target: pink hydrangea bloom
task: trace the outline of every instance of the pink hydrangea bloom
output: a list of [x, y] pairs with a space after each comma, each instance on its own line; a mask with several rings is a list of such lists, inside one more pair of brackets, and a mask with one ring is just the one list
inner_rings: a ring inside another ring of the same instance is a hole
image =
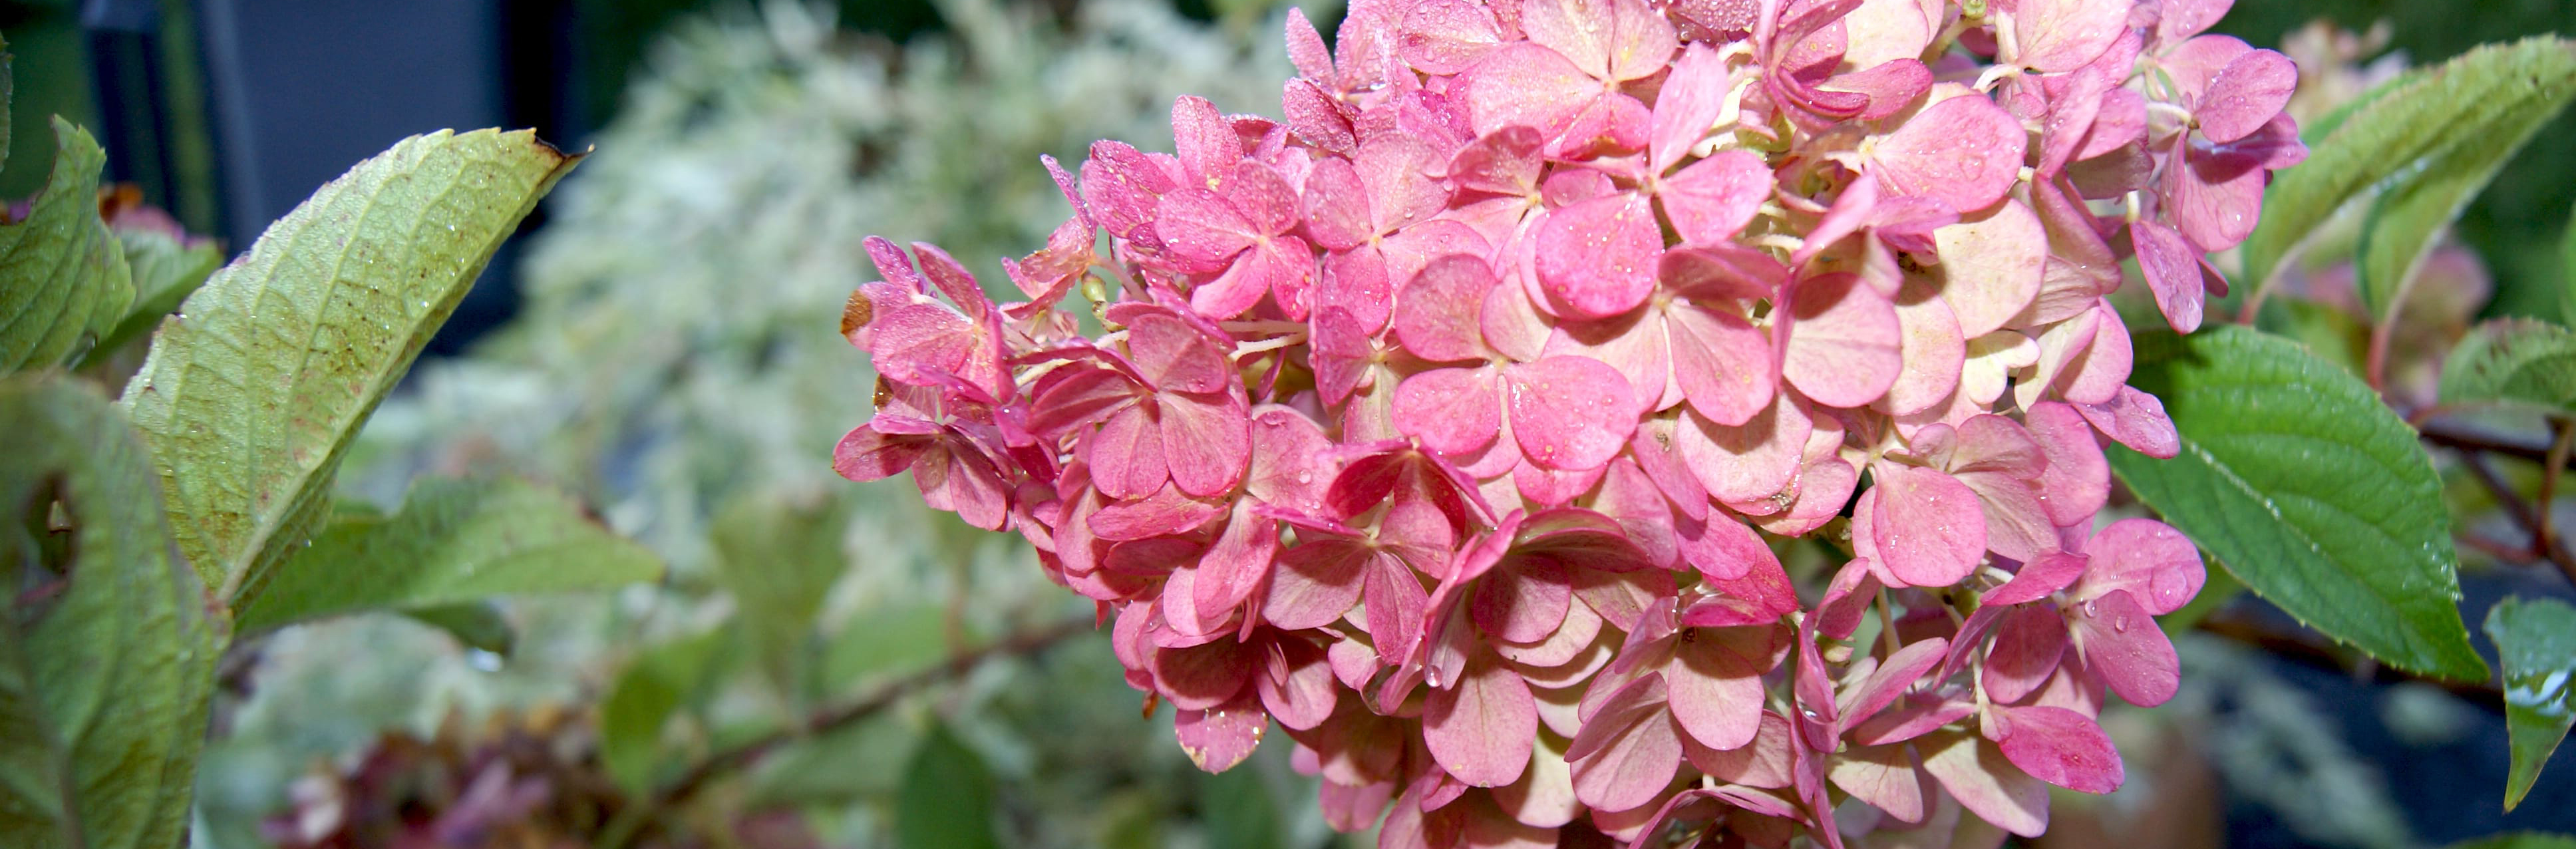
[[[2284, 106], [2297, 72], [2281, 55], [2205, 33], [2227, 0], [1994, 0], [1977, 13], [1937, 0], [1355, 0], [1332, 46], [1295, 15], [1280, 119], [1228, 114], [1195, 97], [1174, 104], [1171, 154], [1103, 140], [1074, 174], [1046, 161], [1075, 210], [1043, 248], [1004, 265], [1025, 301], [1001, 304], [936, 247], [868, 241], [885, 279], [854, 294], [843, 329], [876, 363], [879, 413], [841, 442], [835, 466], [858, 481], [910, 472], [930, 505], [1027, 538], [1052, 579], [1097, 602], [1131, 685], [1175, 706], [1178, 742], [1205, 769], [1231, 768], [1279, 728], [1337, 829], [1379, 828], [1385, 847], [1542, 846], [1575, 821], [1638, 847], [1719, 834], [1776, 847], [1803, 833], [1824, 846], [1972, 818], [2027, 836], [2046, 828], [2048, 786], [2103, 793], [2123, 782], [2121, 760], [2095, 720], [2108, 694], [2148, 706], [2173, 696], [2180, 670], [2154, 617], [2180, 608], [2204, 580], [2194, 545], [2161, 523], [2107, 516], [2106, 442], [2171, 457], [2179, 442], [2157, 399], [2129, 386], [2129, 335], [2107, 301], [2129, 256], [2172, 326], [2188, 331], [2223, 280], [2204, 257], [2245, 239], [2270, 173], [2305, 156]], [[1831, 574], [1793, 576], [1779, 555], [1807, 537], [1845, 554]]]

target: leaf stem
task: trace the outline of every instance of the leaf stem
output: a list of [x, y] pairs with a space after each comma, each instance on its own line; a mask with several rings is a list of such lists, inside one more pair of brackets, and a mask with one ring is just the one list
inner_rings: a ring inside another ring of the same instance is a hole
[[2560, 572], [2572, 583], [2576, 583], [2576, 555], [2571, 555], [2561, 539], [2545, 537], [2544, 526], [2533, 504], [2519, 493], [2496, 471], [2483, 452], [2463, 451], [2462, 455], [2466, 466], [2500, 503], [2519, 526], [2532, 535], [2531, 552], [2533, 556], [2544, 557], [2557, 566]]
[[[1075, 636], [1095, 630], [1092, 617], [1084, 616], [1024, 630], [979, 648], [954, 654], [947, 662], [887, 682], [853, 703], [816, 710], [799, 722], [704, 758], [651, 798], [637, 802], [646, 817], [681, 806], [723, 774], [751, 766], [773, 750], [798, 739], [819, 735], [880, 713], [927, 686], [970, 672], [988, 660], [1035, 654]], [[597, 845], [605, 849], [622, 849], [643, 823], [639, 822], [618, 833], [606, 833]]]
[[2419, 426], [2419, 434], [2426, 442], [2463, 451], [2499, 454], [2537, 462], [2547, 461], [2552, 445], [2515, 434], [2494, 432], [2446, 419], [2429, 419]]

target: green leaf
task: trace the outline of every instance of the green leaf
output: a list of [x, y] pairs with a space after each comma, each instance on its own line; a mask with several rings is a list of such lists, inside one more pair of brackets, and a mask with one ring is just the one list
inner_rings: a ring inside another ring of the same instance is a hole
[[2344, 310], [2315, 301], [2284, 297], [2264, 300], [2258, 310], [2256, 326], [2263, 331], [2288, 338], [2305, 346], [2318, 357], [2357, 375], [2364, 369], [2371, 329]]
[[2356, 287], [2366, 311], [2377, 325], [2396, 322], [2426, 254], [2475, 197], [2485, 189], [2504, 165], [2576, 96], [2576, 50], [2563, 49], [2554, 55], [2559, 60], [2554, 70], [2535, 71], [2533, 97], [2513, 101], [2513, 109], [2462, 135], [2385, 183], [2363, 221], [2356, 249]]
[[893, 715], [880, 715], [790, 743], [763, 761], [743, 802], [749, 810], [813, 805], [838, 806], [889, 796], [900, 788], [894, 769], [853, 769], [851, 764], [901, 764], [915, 743], [913, 730]]
[[0, 453], [0, 585], [10, 588], [0, 618], [0, 846], [159, 849], [180, 843], [205, 727], [221, 626], [196, 575], [174, 555], [150, 456], [138, 436], [96, 391], [66, 381], [0, 381], [0, 430], [8, 444]]
[[1249, 764], [1199, 779], [1201, 820], [1206, 832], [1207, 845], [1248, 849], [1280, 849], [1284, 844], [1286, 835], [1277, 802], [1259, 769]]
[[2490, 836], [2454, 844], [2448, 849], [2576, 849], [2576, 837], [2532, 832], [2516, 832]]
[[847, 566], [842, 544], [848, 517], [839, 500], [826, 497], [798, 500], [764, 493], [738, 495], [717, 512], [710, 534], [718, 559], [717, 579], [734, 598], [738, 616], [753, 644], [752, 648], [773, 680], [790, 693], [799, 692], [811, 669], [808, 650], [824, 597]]
[[376, 610], [397, 610], [472, 602], [496, 596], [593, 590], [658, 579], [662, 566], [652, 552], [593, 523], [570, 497], [516, 478], [478, 480], [424, 478], [415, 482], [400, 512], [389, 518], [357, 518], [336, 522], [282, 564], [266, 592], [254, 597], [236, 613], [239, 630], [250, 633], [330, 616]]
[[356, 432], [457, 304], [495, 250], [528, 211], [577, 160], [539, 142], [530, 132], [481, 131], [459, 135], [441, 132], [405, 140], [332, 182], [268, 230], [242, 258], [217, 273], [184, 302], [183, 317], [166, 322], [121, 401], [163, 465], [163, 486], [181, 550], [224, 600], [240, 608], [255, 600], [280, 561], [307, 540], [326, 514], [332, 476]]
[[188, 245], [168, 234], [150, 230], [120, 230], [115, 232], [130, 270], [136, 295], [124, 318], [90, 351], [89, 361], [114, 352], [153, 330], [224, 263], [225, 256], [211, 241]]
[[2576, 209], [2571, 209], [2567, 229], [2561, 240], [2560, 290], [2562, 323], [2576, 325]]
[[2117, 447], [2108, 450], [2113, 470], [2130, 489], [2259, 594], [2311, 627], [2402, 669], [2458, 680], [2485, 680], [2487, 674], [2457, 609], [2456, 561], [2434, 471], [2414, 432], [2359, 379], [2286, 340], [2238, 326], [2222, 326], [2184, 337], [2165, 332], [2138, 334], [2132, 384], [2161, 398], [2181, 434], [2180, 456], [2163, 462]]
[[840, 691], [870, 676], [914, 670], [945, 660], [950, 650], [945, 609], [935, 604], [918, 604], [866, 611], [854, 616], [825, 648], [822, 685], [832, 691]]
[[446, 632], [464, 646], [506, 657], [512, 653], [515, 647], [516, 631], [496, 605], [488, 601], [429, 606], [402, 610], [401, 615], [423, 624]]
[[2567, 41], [2543, 36], [2509, 44], [2481, 46], [2434, 68], [2416, 70], [2334, 124], [2333, 131], [2314, 141], [2307, 161], [2278, 174], [2266, 192], [2261, 221], [2243, 246], [2243, 279], [2257, 289], [2267, 285], [2281, 261], [2344, 204], [2380, 188], [2384, 180], [2441, 154], [2455, 143], [2478, 144], [2512, 127], [2533, 110], [2562, 99], [2576, 72], [2576, 52]]
[[2529, 792], [2542, 768], [2576, 721], [2576, 656], [2576, 608], [2556, 599], [2523, 600], [2517, 597], [2505, 599], [2490, 610], [2483, 629], [2498, 648], [2504, 674], [2506, 715], [2511, 757], [2504, 809], [2511, 812]]
[[2483, 323], [2463, 338], [2444, 362], [2437, 395], [2442, 405], [2501, 405], [2560, 415], [2576, 414], [2576, 334], [2558, 325], [2527, 319], [2502, 319]]
[[630, 793], [642, 795], [651, 789], [661, 762], [663, 727], [682, 706], [702, 703], [714, 686], [734, 633], [731, 629], [721, 628], [703, 634], [653, 647], [639, 654], [620, 672], [602, 703], [600, 724], [602, 761], [611, 778]]
[[112, 329], [134, 299], [134, 290], [121, 248], [98, 214], [97, 185], [105, 154], [85, 131], [57, 117], [52, 124], [58, 147], [47, 187], [34, 199], [26, 220], [0, 225], [0, 375], [59, 365]]
[[896, 844], [905, 849], [998, 849], [1001, 845], [994, 823], [995, 782], [979, 755], [958, 741], [945, 726], [934, 723], [925, 735], [904, 772], [895, 810]]

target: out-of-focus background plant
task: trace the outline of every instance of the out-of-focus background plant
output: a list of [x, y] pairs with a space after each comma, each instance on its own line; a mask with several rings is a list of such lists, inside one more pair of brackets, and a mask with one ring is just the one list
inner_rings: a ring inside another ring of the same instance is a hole
[[[191, 832], [198, 847], [319, 846], [1369, 846], [1327, 830], [1281, 745], [1221, 776], [1200, 775], [1168, 738], [1170, 708], [1138, 703], [1085, 606], [1045, 582], [1022, 545], [922, 507], [905, 479], [854, 487], [829, 471], [829, 446], [871, 408], [872, 377], [831, 324], [850, 288], [875, 276], [857, 242], [867, 232], [942, 244], [983, 276], [1040, 244], [1067, 212], [1036, 158], [1075, 158], [1092, 138], [1159, 139], [1172, 96], [1195, 92], [1228, 111], [1277, 112], [1280, 0], [1115, 0], [563, 4], [586, 87], [569, 98], [598, 151], [547, 202], [544, 225], [501, 261], [520, 302], [463, 355], [425, 361], [361, 434], [339, 479], [345, 502], [393, 510], [416, 479], [510, 472], [569, 491], [671, 564], [666, 581], [605, 594], [516, 599], [416, 616], [368, 615], [282, 629], [236, 649], [225, 664]], [[2314, 635], [2254, 598], [2213, 586], [2176, 635], [2186, 688], [2171, 706], [2104, 717], [2124, 752], [2138, 753], [2131, 786], [2099, 801], [2063, 800], [2050, 845], [2399, 847], [2442, 844], [2510, 828], [2576, 831], [2576, 772], [2560, 758], [2510, 816], [2501, 810], [2507, 746], [2500, 691], [2413, 681]], [[2563, 241], [2576, 166], [2576, 115], [2564, 115], [2506, 168], [2434, 253], [2385, 366], [2388, 396], [2405, 412], [2432, 405], [2443, 356], [2484, 316], [2559, 316], [2576, 272], [2576, 246]], [[2220, 30], [2289, 52], [2303, 69], [2295, 115], [2308, 127], [2404, 68], [2443, 60], [2478, 43], [2551, 30], [2576, 36], [2576, 1], [2242, 0]], [[2506, 595], [2571, 598], [2499, 492], [2539, 486], [2533, 463], [2490, 470], [2445, 456], [2472, 612]], [[2308, 249], [2256, 319], [2361, 372], [2370, 346], [2344, 235]], [[18, 112], [88, 110], [77, 77], [29, 75], [116, 45], [80, 39], [72, 3], [3, 3], [0, 22], [20, 56]], [[23, 197], [44, 157], [19, 155], [0, 184]], [[222, 202], [164, 200], [201, 232]], [[173, 27], [224, 4], [169, 4]], [[19, 152], [50, 138], [15, 116]], [[181, 172], [221, 158], [204, 150], [172, 158]], [[1326, 22], [1334, 3], [1298, 3]]]

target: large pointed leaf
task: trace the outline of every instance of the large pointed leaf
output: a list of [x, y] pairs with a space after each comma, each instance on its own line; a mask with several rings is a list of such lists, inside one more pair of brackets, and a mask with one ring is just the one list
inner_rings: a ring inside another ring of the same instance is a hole
[[896, 844], [904, 849], [997, 849], [1001, 844], [994, 826], [994, 779], [979, 755], [959, 741], [945, 726], [933, 723], [907, 765], [895, 808]]
[[2576, 415], [2576, 334], [2561, 326], [2529, 319], [2504, 319], [2487, 322], [2467, 334], [2444, 362], [2439, 387], [2439, 402], [2445, 405], [2500, 405], [2559, 415]]
[[57, 117], [52, 125], [58, 144], [49, 181], [23, 220], [0, 225], [0, 375], [57, 365], [109, 332], [124, 316], [135, 295], [122, 249], [99, 215], [95, 193], [105, 154], [86, 132]]
[[2484, 630], [2497, 646], [2504, 670], [2505, 704], [2511, 756], [2504, 807], [2509, 812], [2526, 796], [2544, 765], [2576, 721], [2576, 680], [2576, 608], [2556, 599], [2523, 600], [2509, 597], [2491, 609]]
[[727, 627], [655, 646], [638, 653], [618, 675], [600, 706], [601, 759], [608, 774], [622, 788], [639, 795], [651, 790], [663, 764], [661, 743], [667, 722], [683, 708], [704, 703], [722, 675], [737, 632]]
[[240, 606], [254, 599], [284, 556], [303, 543], [325, 515], [330, 481], [354, 434], [461, 299], [490, 256], [543, 194], [578, 161], [523, 133], [481, 131], [459, 135], [443, 132], [409, 138], [332, 182], [267, 231], [246, 255], [218, 273], [185, 302], [181, 316], [166, 322], [121, 401], [163, 465], [163, 485], [181, 550], [227, 602]]
[[514, 478], [475, 480], [424, 478], [415, 483], [400, 512], [389, 518], [354, 518], [337, 521], [281, 564], [267, 590], [236, 611], [237, 627], [246, 634], [335, 615], [378, 610], [401, 610], [472, 602], [496, 596], [592, 590], [657, 579], [662, 566], [651, 552], [591, 521], [574, 501], [560, 493]]
[[769, 495], [745, 495], [735, 498], [717, 512], [710, 537], [718, 556], [717, 578], [732, 597], [754, 652], [773, 681], [792, 694], [801, 692], [811, 678], [813, 629], [825, 595], [848, 565], [842, 546], [847, 520], [841, 501], [828, 498], [796, 500]]
[[2367, 313], [2380, 325], [2393, 322], [2426, 252], [2511, 158], [2576, 97], [2576, 49], [2540, 54], [2556, 59], [2532, 71], [2530, 91], [2517, 91], [2511, 110], [2496, 116], [2493, 121], [2459, 135], [2385, 184], [2365, 217], [2356, 250], [2357, 289]]
[[0, 846], [159, 849], [180, 844], [208, 711], [219, 628], [198, 578], [174, 553], [148, 450], [104, 398], [73, 383], [0, 380], [0, 538], [0, 585], [10, 589], [0, 608]]
[[2436, 67], [2416, 71], [2338, 119], [2332, 132], [2314, 140], [2306, 162], [2280, 173], [2266, 192], [2261, 222], [2243, 246], [2243, 278], [2258, 287], [2266, 284], [2281, 261], [2343, 205], [2374, 190], [2391, 175], [2406, 172], [2463, 140], [2471, 144], [2519, 123], [2515, 119], [2562, 97], [2571, 76], [2576, 76], [2576, 52], [2566, 40], [2545, 37], [2477, 48]]
[[2181, 455], [2163, 462], [2117, 447], [2107, 449], [2113, 469], [2130, 489], [2259, 594], [2310, 626], [2400, 668], [2456, 680], [2484, 680], [2488, 669], [2472, 648], [2457, 606], [2456, 560], [2433, 467], [2415, 435], [2361, 380], [2286, 340], [2231, 325], [2184, 337], [2164, 332], [2138, 334], [2132, 384], [2161, 398], [2180, 433]]

